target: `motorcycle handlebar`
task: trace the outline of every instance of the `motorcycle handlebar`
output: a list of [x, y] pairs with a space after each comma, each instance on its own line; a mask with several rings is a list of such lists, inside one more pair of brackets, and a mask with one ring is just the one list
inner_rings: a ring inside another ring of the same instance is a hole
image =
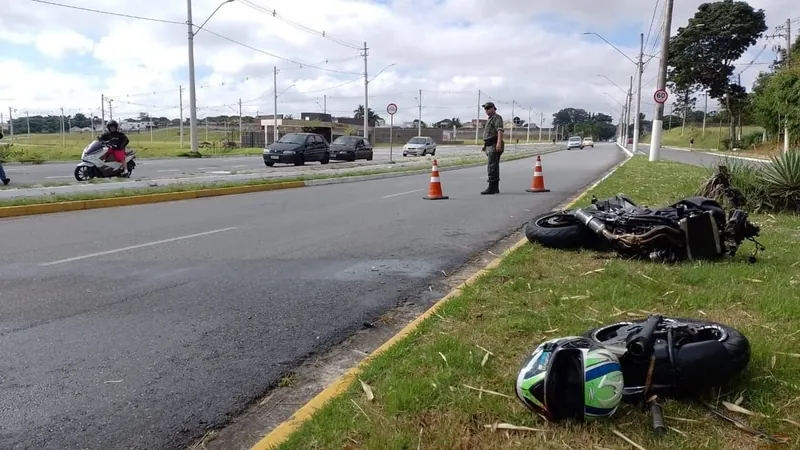
[[649, 353], [653, 346], [654, 334], [656, 328], [662, 320], [661, 315], [650, 315], [639, 333], [633, 336], [627, 344], [627, 350], [632, 356], [639, 357]]

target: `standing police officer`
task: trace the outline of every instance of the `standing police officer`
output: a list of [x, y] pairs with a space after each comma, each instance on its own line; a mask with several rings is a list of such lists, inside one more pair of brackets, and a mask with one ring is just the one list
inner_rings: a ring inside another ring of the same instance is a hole
[[499, 194], [499, 182], [500, 178], [499, 169], [500, 158], [504, 150], [504, 145], [503, 136], [504, 132], [503, 125], [503, 119], [496, 111], [496, 105], [492, 102], [487, 102], [483, 106], [488, 118], [484, 132], [484, 145], [482, 151], [486, 153], [488, 158], [487, 168], [488, 176], [488, 188], [480, 193], [483, 195]]

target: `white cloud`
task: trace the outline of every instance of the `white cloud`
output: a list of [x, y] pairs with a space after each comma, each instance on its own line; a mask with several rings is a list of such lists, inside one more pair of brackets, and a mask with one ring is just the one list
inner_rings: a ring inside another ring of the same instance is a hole
[[[604, 75], [626, 89], [635, 67], [601, 40], [581, 33], [592, 30], [609, 37], [623, 24], [629, 29], [648, 32], [656, 0], [633, 0], [534, 2], [527, 0], [397, 0], [386, 5], [364, 0], [330, 0], [323, 2], [269, 2], [265, 0], [239, 0], [223, 6], [205, 27], [231, 39], [292, 61], [314, 64], [329, 71], [303, 68], [201, 31], [195, 38], [198, 116], [236, 113], [241, 98], [245, 114], [272, 113], [273, 67], [278, 65], [279, 112], [321, 111], [323, 103], [335, 115], [349, 115], [363, 101], [364, 83], [356, 81], [365, 68], [357, 50], [306, 32], [247, 6], [259, 5], [297, 23], [358, 46], [368, 41], [370, 78], [389, 64], [395, 64], [370, 82], [370, 107], [384, 115], [388, 102], [399, 104], [398, 122], [416, 119], [418, 91], [423, 90], [423, 121], [430, 122], [453, 116], [468, 120], [477, 115], [478, 89], [482, 100], [495, 99], [503, 115], [510, 116], [513, 100], [516, 114], [527, 119], [526, 107], [545, 114], [545, 123], [559, 108], [580, 107], [618, 117], [619, 106], [605, 92], [623, 102], [623, 93], [599, 75]], [[12, 107], [33, 113], [53, 113], [63, 105], [68, 112], [99, 111], [100, 94], [113, 96], [115, 115], [135, 115], [144, 111], [177, 118], [180, 85], [184, 86], [183, 105], [188, 106], [187, 35], [184, 2], [107, 0], [64, 0], [68, 4], [178, 22], [169, 24], [110, 16], [28, 2], [9, 2], [0, 16], [0, 43], [35, 46], [41, 55], [22, 61], [20, 51], [0, 60], [0, 108]], [[751, 5], [765, 9], [770, 27], [800, 15], [800, 5], [794, 0], [753, 0]], [[643, 76], [643, 113], [652, 118], [657, 58], [648, 65]], [[685, 24], [702, 0], [676, 1], [672, 31]], [[194, 22], [201, 23], [219, 4], [220, 0], [194, 0]], [[71, 55], [92, 55], [97, 61], [95, 66], [71, 64]], [[743, 72], [743, 82], [748, 86], [764, 65], [755, 65]], [[743, 63], [752, 60], [763, 47], [763, 42], [743, 56]], [[770, 45], [757, 59], [770, 61], [774, 55]], [[638, 49], [617, 44], [626, 53], [633, 56]], [[657, 33], [660, 22], [660, 5], [652, 32]], [[570, 26], [559, 25], [554, 18], [569, 21]]]

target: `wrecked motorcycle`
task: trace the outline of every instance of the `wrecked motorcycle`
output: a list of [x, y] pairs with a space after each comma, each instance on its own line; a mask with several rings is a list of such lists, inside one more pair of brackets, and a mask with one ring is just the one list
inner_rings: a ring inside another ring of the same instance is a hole
[[526, 225], [526, 236], [531, 243], [538, 243], [546, 247], [564, 249], [582, 248], [600, 250], [612, 250], [625, 257], [669, 262], [734, 256], [745, 239], [754, 241], [756, 248], [749, 260], [754, 261], [756, 253], [764, 248], [754, 238], [759, 235], [760, 228], [748, 220], [748, 213], [735, 206], [728, 215], [717, 201], [706, 197], [690, 197], [663, 208], [653, 209], [638, 206], [634, 201], [624, 194], [619, 195], [600, 201], [593, 196], [591, 205], [583, 208], [550, 212], [537, 216]]
[[750, 359], [750, 344], [746, 337], [736, 329], [720, 323], [683, 318], [675, 318], [658, 315], [652, 315], [646, 319], [620, 322], [589, 330], [583, 336], [605, 348], [618, 357], [624, 374], [623, 396], [628, 397], [658, 395], [664, 397], [691, 397], [725, 383], [745, 369]]

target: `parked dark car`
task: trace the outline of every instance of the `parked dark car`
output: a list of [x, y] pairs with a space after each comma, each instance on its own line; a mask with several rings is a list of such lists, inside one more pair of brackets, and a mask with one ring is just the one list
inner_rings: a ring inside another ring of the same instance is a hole
[[331, 159], [338, 160], [354, 161], [358, 159], [364, 159], [368, 161], [373, 160], [373, 148], [369, 141], [361, 137], [355, 136], [340, 136], [333, 141], [330, 145]]
[[311, 161], [318, 161], [322, 164], [328, 164], [331, 156], [329, 145], [323, 136], [315, 133], [288, 133], [275, 142], [265, 148], [263, 155], [265, 165], [271, 167], [276, 163], [302, 165], [306, 162]]

